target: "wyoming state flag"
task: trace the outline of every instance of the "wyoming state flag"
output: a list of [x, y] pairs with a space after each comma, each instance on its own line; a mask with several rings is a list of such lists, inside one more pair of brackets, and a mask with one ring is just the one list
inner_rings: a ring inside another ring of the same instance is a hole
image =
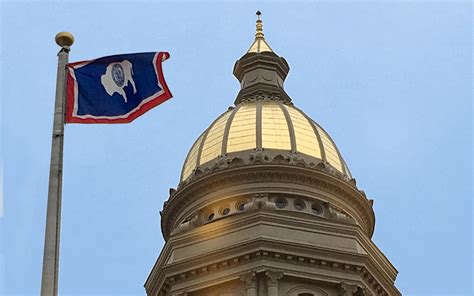
[[93, 60], [67, 64], [66, 123], [128, 123], [152, 108], [172, 97], [164, 79], [162, 69], [162, 62], [169, 58], [169, 54], [165, 52], [153, 52], [149, 53], [124, 54], [104, 57]]

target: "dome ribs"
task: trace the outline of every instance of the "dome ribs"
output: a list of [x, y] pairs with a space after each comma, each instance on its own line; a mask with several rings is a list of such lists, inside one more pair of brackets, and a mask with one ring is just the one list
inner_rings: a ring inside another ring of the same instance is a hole
[[296, 154], [297, 150], [295, 134], [294, 126], [293, 125], [292, 120], [288, 111], [283, 105], [281, 102], [278, 102], [278, 104], [284, 115], [287, 122], [290, 138], [291, 148], [291, 152]]
[[234, 108], [227, 121], [226, 124], [224, 131], [223, 139], [222, 142], [222, 146], [221, 151], [222, 155], [226, 155], [227, 153], [227, 148], [229, 133], [231, 125], [236, 114], [240, 108], [241, 107], [241, 103]]
[[223, 117], [227, 115], [229, 111], [227, 111], [219, 116], [218, 118], [214, 120], [210, 126], [208, 127], [204, 133], [202, 141], [201, 141], [197, 157], [196, 166], [197, 167], [201, 165], [201, 158], [204, 146], [208, 135], [209, 135], [209, 133], [216, 123]]
[[311, 127], [312, 127], [317, 139], [321, 153], [321, 159], [327, 162], [327, 160], [325, 150], [323, 146], [322, 140], [320, 135], [312, 120], [303, 112], [299, 109], [293, 106], [294, 109], [301, 113], [303, 117], [305, 117], [308, 121]]
[[[203, 134], [201, 134], [191, 147], [191, 148], [187, 155], [183, 165], [180, 180], [184, 180], [188, 178], [196, 167], [197, 165], [197, 156], [199, 152], [199, 148], [202, 142]], [[191, 159], [191, 158], [195, 156], [196, 158], [193, 162], [192, 168], [188, 168], [192, 165], [188, 163]], [[195, 147], [198, 151], [194, 153]], [[195, 154], [197, 155], [193, 155], [194, 154]]]
[[275, 157], [275, 153], [279, 153], [284, 156], [292, 158], [291, 164], [298, 165], [297, 159], [309, 157], [308, 164], [313, 163], [315, 167], [321, 162], [348, 179], [352, 178], [348, 167], [333, 140], [326, 131], [299, 109], [276, 100], [265, 99], [255, 101], [243, 102], [223, 113], [205, 130], [194, 144], [186, 157], [180, 181], [188, 181], [195, 178], [197, 174], [202, 174], [218, 165], [222, 167], [223, 162], [229, 163], [237, 156], [243, 159], [259, 151], [268, 152], [271, 159]]
[[338, 156], [340, 164], [341, 164], [341, 169], [344, 174], [349, 176], [350, 174], [349, 175], [346, 171], [346, 166], [344, 161], [339, 151], [339, 150], [335, 144], [335, 143], [331, 137], [329, 135], [319, 124], [314, 121], [312, 121], [314, 125], [315, 125], [324, 132], [334, 148]]

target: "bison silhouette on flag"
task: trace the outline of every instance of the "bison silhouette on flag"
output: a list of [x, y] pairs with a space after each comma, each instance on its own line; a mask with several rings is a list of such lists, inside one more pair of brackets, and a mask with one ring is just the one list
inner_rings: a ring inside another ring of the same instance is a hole
[[116, 92], [120, 94], [127, 103], [127, 97], [123, 87], [128, 86], [129, 81], [133, 87], [133, 93], [136, 94], [136, 87], [132, 77], [133, 73], [132, 64], [126, 60], [119, 63], [113, 63], [107, 66], [106, 73], [101, 76], [101, 82], [108, 94], [111, 96]]

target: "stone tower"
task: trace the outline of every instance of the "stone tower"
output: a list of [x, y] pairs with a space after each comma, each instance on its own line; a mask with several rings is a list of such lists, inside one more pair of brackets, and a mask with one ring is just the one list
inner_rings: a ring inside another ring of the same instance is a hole
[[375, 219], [371, 200], [359, 189], [337, 147], [326, 131], [293, 104], [283, 85], [290, 68], [284, 58], [276, 55], [264, 38], [259, 12], [255, 40], [246, 54], [235, 63], [234, 74], [242, 85], [234, 105], [220, 116], [197, 138], [186, 158], [177, 190], [172, 189], [161, 213], [162, 231], [166, 243], [145, 284], [147, 294], [151, 296], [185, 295], [236, 296], [401, 295], [394, 285], [397, 271], [371, 240], [374, 229]]

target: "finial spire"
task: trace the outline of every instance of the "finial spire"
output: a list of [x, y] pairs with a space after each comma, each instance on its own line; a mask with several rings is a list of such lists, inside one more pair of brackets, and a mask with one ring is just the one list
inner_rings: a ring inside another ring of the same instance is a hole
[[255, 40], [248, 51], [248, 53], [272, 52], [273, 52], [269, 45], [268, 44], [265, 40], [263, 30], [263, 23], [261, 18], [261, 14], [262, 14], [258, 9], [256, 13], [257, 18], [256, 23], [256, 27]]
[[242, 56], [235, 64], [233, 73], [240, 83], [241, 89], [234, 103], [237, 105], [244, 102], [268, 99], [277, 100], [285, 104], [291, 104], [291, 99], [283, 89], [284, 81], [289, 71], [289, 66], [283, 57], [278, 56], [270, 47], [264, 37], [262, 20], [260, 11], [257, 11], [256, 30], [255, 38], [247, 53]]
[[261, 18], [261, 12], [258, 10], [257, 9], [256, 16], [257, 14], [256, 29], [256, 33], [255, 35], [256, 39], [260, 39], [258, 38], [264, 39], [263, 28], [263, 24]]

